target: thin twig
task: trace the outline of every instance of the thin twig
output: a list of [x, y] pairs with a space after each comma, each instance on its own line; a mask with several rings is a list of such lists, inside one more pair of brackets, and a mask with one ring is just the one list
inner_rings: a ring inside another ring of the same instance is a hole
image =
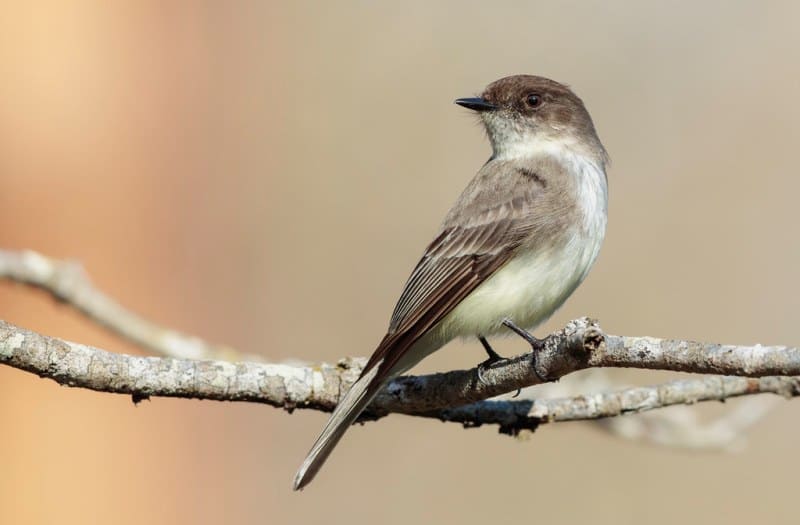
[[[676, 447], [697, 450], [715, 450], [732, 451], [741, 450], [746, 444], [746, 430], [765, 417], [768, 412], [777, 407], [780, 398], [776, 396], [748, 396], [711, 419], [700, 417], [699, 412], [689, 405], [673, 407], [669, 410], [660, 410], [645, 412], [634, 418], [609, 418], [593, 420], [592, 423], [620, 438], [643, 441], [667, 447]], [[791, 378], [780, 378], [786, 380]]]
[[224, 359], [235, 360], [242, 359], [259, 360], [254, 356], [245, 356], [230, 347], [210, 344], [199, 338], [183, 334], [175, 330], [160, 327], [125, 308], [93, 285], [80, 264], [74, 261], [64, 261], [53, 259], [32, 251], [0, 250], [0, 277], [38, 288], [50, 294], [57, 300], [68, 304], [102, 326], [144, 348], [161, 355], [192, 359]]

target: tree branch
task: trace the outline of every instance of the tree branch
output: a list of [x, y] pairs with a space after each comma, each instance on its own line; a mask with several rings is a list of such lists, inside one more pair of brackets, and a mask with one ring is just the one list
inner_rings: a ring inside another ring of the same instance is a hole
[[[459, 422], [466, 426], [497, 424], [503, 432], [513, 434], [548, 422], [603, 418], [671, 406], [767, 392], [787, 397], [798, 396], [798, 378], [769, 376], [800, 376], [800, 350], [791, 347], [733, 346], [639, 337], [622, 337], [603, 334], [596, 322], [585, 318], [574, 321], [547, 338], [538, 358], [540, 373], [555, 379], [584, 368], [623, 367], [720, 374], [749, 377], [707, 377], [677, 381], [660, 385], [625, 389], [616, 392], [546, 399], [488, 400], [496, 396], [542, 382], [533, 367], [532, 353], [500, 361], [482, 373], [485, 381], [478, 381], [476, 369], [396, 379], [376, 399], [361, 419], [376, 419], [393, 412]], [[261, 363], [257, 357], [242, 362], [242, 354], [228, 347], [211, 345], [198, 338], [160, 327], [127, 310], [92, 285], [78, 263], [53, 260], [36, 253], [0, 250], [0, 277], [43, 289], [59, 300], [72, 305], [93, 320], [141, 346], [169, 357], [140, 357], [118, 354], [38, 334], [0, 321], [0, 362], [67, 385], [99, 391], [132, 395], [134, 402], [154, 396], [259, 402], [286, 409], [303, 408], [331, 411], [342, 392], [358, 377], [364, 360], [347, 358], [334, 365], [311, 366]]]
[[[260, 402], [287, 409], [306, 408], [328, 411], [335, 407], [340, 393], [359, 375], [363, 360], [345, 359], [336, 365], [302, 366], [248, 362], [205, 361], [123, 355], [42, 335], [0, 321], [0, 362], [56, 381], [61, 384], [104, 392], [127, 394], [137, 401], [154, 396]], [[798, 378], [774, 377], [751, 378], [731, 377], [708, 377], [697, 380], [678, 381], [656, 386], [627, 389], [619, 392], [550, 400], [506, 400], [486, 401], [489, 397], [538, 383], [530, 354], [500, 361], [483, 374], [484, 382], [477, 381], [477, 369], [399, 378], [390, 384], [371, 406], [363, 419], [376, 419], [392, 412], [436, 418], [469, 426], [498, 424], [502, 432], [514, 434], [524, 429], [535, 429], [540, 423], [600, 418], [670, 406], [758, 393], [772, 393], [790, 397], [800, 394]], [[624, 338], [630, 345], [605, 343], [624, 339], [602, 334], [597, 324], [587, 319], [580, 319], [548, 337], [539, 367], [551, 377], [560, 376], [586, 366], [602, 366], [606, 363], [630, 362], [623, 356], [642, 351], [641, 339]], [[736, 362], [729, 354], [746, 356], [751, 375], [774, 369], [775, 357], [755, 363], [750, 347], [726, 347], [727, 359], [712, 360], [715, 364]], [[687, 360], [670, 354], [664, 365], [682, 368]], [[660, 340], [647, 338], [648, 348], [655, 349], [665, 346]], [[786, 361], [796, 358], [797, 349], [782, 349]]]
[[[174, 330], [163, 328], [128, 310], [93, 285], [81, 265], [74, 261], [62, 261], [49, 258], [32, 251], [13, 251], [0, 249], [0, 277], [16, 282], [38, 288], [48, 293], [57, 300], [69, 304], [98, 324], [144, 348], [161, 355], [193, 359], [220, 359], [237, 360], [246, 357], [229, 347], [209, 344], [199, 338], [186, 335]], [[250, 360], [258, 360], [257, 356], [245, 356]]]

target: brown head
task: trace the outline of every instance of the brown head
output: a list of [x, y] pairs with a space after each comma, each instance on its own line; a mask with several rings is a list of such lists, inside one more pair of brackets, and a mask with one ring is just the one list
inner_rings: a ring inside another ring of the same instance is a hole
[[494, 156], [517, 156], [544, 146], [555, 143], [595, 155], [598, 160], [606, 163], [606, 153], [596, 133], [592, 120], [581, 99], [565, 85], [547, 78], [530, 75], [517, 75], [503, 78], [490, 84], [479, 97], [457, 99], [456, 103], [479, 113], [485, 126], [494, 150]]

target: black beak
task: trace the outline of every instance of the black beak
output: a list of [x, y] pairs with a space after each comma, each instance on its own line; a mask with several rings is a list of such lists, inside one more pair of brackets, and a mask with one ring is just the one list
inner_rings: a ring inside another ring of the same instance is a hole
[[480, 112], [493, 110], [498, 108], [498, 106], [488, 102], [482, 98], [478, 97], [473, 98], [462, 98], [455, 100], [455, 103], [466, 108], [476, 111]]

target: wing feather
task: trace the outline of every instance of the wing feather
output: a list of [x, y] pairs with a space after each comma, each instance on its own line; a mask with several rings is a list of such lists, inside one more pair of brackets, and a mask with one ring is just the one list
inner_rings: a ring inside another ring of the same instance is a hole
[[368, 362], [362, 375], [380, 363], [376, 384], [420, 337], [448, 314], [470, 293], [495, 271], [509, 260], [519, 245], [525, 231], [525, 214], [518, 208], [518, 204], [509, 201], [483, 212], [464, 225], [446, 227], [427, 248], [408, 280], [393, 313], [388, 332]]

